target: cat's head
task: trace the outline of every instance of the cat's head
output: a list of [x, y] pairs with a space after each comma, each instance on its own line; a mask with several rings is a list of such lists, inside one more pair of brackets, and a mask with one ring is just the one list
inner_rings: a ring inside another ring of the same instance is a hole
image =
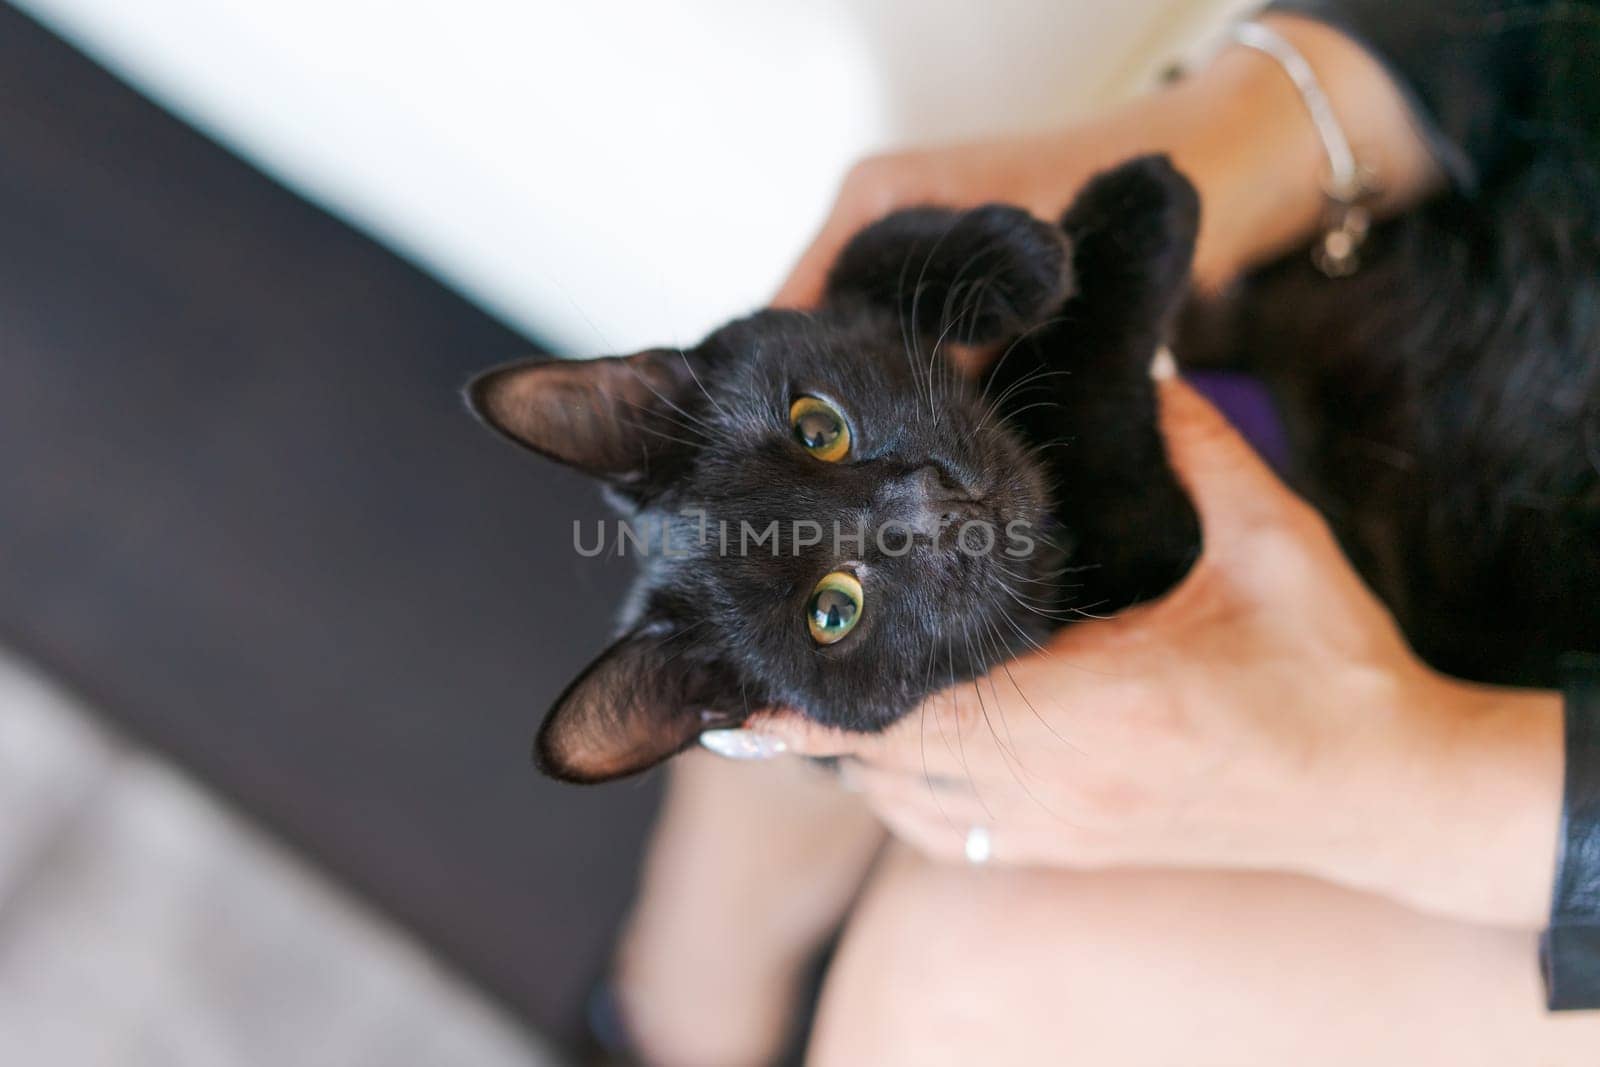
[[985, 395], [985, 381], [958, 370], [949, 353], [1006, 345], [1057, 316], [1076, 288], [1072, 235], [1016, 209], [991, 205], [964, 213], [925, 208], [899, 212], [861, 231], [839, 258], [816, 311], [765, 310], [719, 329], [697, 346], [600, 359], [526, 362], [490, 370], [468, 386], [472, 409], [505, 437], [603, 481], [628, 524], [595, 532], [595, 542], [630, 550], [644, 560], [617, 639], [558, 699], [539, 735], [535, 757], [547, 772], [570, 781], [599, 781], [642, 770], [682, 749], [705, 729], [737, 724], [754, 710], [783, 705], [843, 729], [881, 730], [939, 687], [984, 671], [1040, 632], [1040, 612], [1029, 610], [1063, 560], [1047, 468], [1006, 419], [1018, 396]]

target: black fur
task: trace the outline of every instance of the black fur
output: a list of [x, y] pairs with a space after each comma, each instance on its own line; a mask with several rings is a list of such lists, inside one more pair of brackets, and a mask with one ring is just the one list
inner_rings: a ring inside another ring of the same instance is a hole
[[1275, 388], [1292, 439], [1291, 482], [1327, 516], [1353, 562], [1389, 605], [1418, 653], [1439, 670], [1472, 680], [1551, 687], [1559, 685], [1558, 658], [1570, 651], [1600, 651], [1600, 180], [1593, 143], [1580, 140], [1538, 144], [1491, 176], [1475, 200], [1448, 194], [1375, 231], [1361, 271], [1345, 280], [1322, 278], [1303, 255], [1291, 256], [1248, 279], [1222, 303], [1189, 309], [1178, 350], [1192, 361], [1242, 366], [1263, 375]]
[[[630, 515], [667, 524], [679, 555], [654, 552], [642, 570], [618, 640], [560, 697], [541, 731], [535, 754], [546, 772], [570, 780], [597, 781], [640, 770], [678, 751], [709, 726], [733, 724], [760, 707], [787, 706], [839, 727], [870, 732], [892, 723], [933, 690], [982, 673], [1071, 619], [1107, 613], [1170, 589], [1198, 554], [1199, 525], [1165, 460], [1147, 368], [1184, 292], [1198, 219], [1196, 194], [1162, 157], [1131, 162], [1091, 182], [1057, 227], [1000, 205], [963, 213], [929, 208], [901, 212], [865, 229], [841, 255], [817, 312], [763, 311], [718, 330], [692, 350], [647, 352], [624, 360], [522, 364], [489, 372], [468, 389], [473, 409], [508, 437], [602, 478]], [[816, 580], [843, 562], [854, 566], [867, 592], [858, 628], [836, 646], [815, 645], [803, 619]], [[789, 403], [802, 393], [826, 396], [847, 414], [856, 448], [848, 462], [823, 463], [795, 443], [788, 422]], [[932, 537], [940, 519], [983, 519], [1000, 535], [1017, 519], [1027, 524], [1033, 551], [969, 553]], [[834, 554], [831, 528], [874, 530], [892, 519], [922, 530], [909, 555], [885, 554], [871, 541]], [[698, 509], [710, 530], [781, 523], [782, 553], [725, 551], [684, 509]], [[987, 380], [973, 383], [951, 364], [951, 345], [1001, 344]], [[796, 553], [786, 531], [794, 519], [815, 520], [827, 532], [822, 544]]]

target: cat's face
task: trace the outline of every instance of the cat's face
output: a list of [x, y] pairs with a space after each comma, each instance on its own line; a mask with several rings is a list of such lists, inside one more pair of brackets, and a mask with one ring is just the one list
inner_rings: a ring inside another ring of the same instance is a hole
[[814, 315], [770, 310], [716, 332], [693, 356], [664, 356], [698, 361], [700, 385], [680, 401], [672, 432], [692, 454], [669, 484], [642, 503], [641, 520], [675, 524], [674, 552], [654, 554], [643, 570], [635, 614], [642, 620], [670, 619], [695, 642], [688, 655], [729, 665], [742, 688], [709, 705], [737, 715], [769, 705], [793, 707], [827, 724], [867, 731], [890, 724], [929, 691], [976, 672], [1019, 644], [1019, 601], [1037, 594], [1040, 561], [1054, 557], [1043, 538], [1050, 497], [1042, 469], [973, 382], [949, 364], [931, 340], [907, 343], [895, 315], [857, 306], [827, 308]]
[[[518, 443], [603, 480], [630, 524], [632, 538], [610, 530], [601, 543], [647, 549], [618, 640], [563, 693], [542, 728], [535, 755], [549, 774], [575, 781], [600, 781], [643, 769], [680, 750], [706, 728], [733, 725], [760, 708], [790, 707], [832, 726], [881, 730], [933, 692], [1011, 657], [1044, 632], [1067, 544], [1053, 520], [1055, 486], [1036, 449], [1014, 430], [1043, 374], [998, 376], [1012, 346], [1057, 318], [1074, 287], [1072, 243], [1065, 229], [998, 205], [968, 212], [916, 209], [893, 214], [857, 235], [835, 265], [824, 304], [814, 312], [765, 311], [726, 326], [693, 348], [583, 361], [546, 360], [487, 371], [469, 387], [469, 402], [486, 422]], [[1074, 209], [1098, 221], [1106, 289], [1155, 290], [1138, 279], [1159, 276], [1162, 308], [1181, 285], [1194, 232], [1194, 194], [1164, 161], [1143, 162], [1096, 181]], [[985, 379], [964, 375], [949, 357], [956, 345], [1002, 353]], [[1108, 239], [1103, 220], [1133, 210], [1151, 224]], [[1085, 336], [1092, 348], [1129, 331], [1104, 315]], [[1124, 319], [1155, 319], [1160, 313], [1134, 299], [1119, 301]], [[1143, 322], [1145, 342], [1159, 330]]]

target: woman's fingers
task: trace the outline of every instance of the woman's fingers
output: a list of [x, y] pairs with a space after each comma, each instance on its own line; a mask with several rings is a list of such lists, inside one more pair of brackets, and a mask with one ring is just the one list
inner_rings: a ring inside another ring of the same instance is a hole
[[786, 281], [772, 301], [772, 307], [798, 309], [811, 308], [821, 302], [829, 269], [851, 235], [851, 221], [835, 212], [797, 262]]
[[[966, 840], [974, 827], [937, 817], [930, 818], [914, 810], [891, 809], [878, 812], [879, 818], [896, 838], [927, 858], [941, 862], [957, 862], [966, 859]], [[989, 861], [993, 857], [987, 854], [984, 861]]]
[[881, 769], [854, 767], [846, 772], [871, 810], [896, 837], [929, 858], [941, 861], [998, 864], [1046, 863], [1057, 866], [1102, 866], [1108, 856], [1095, 844], [1096, 836], [1085, 832], [1069, 815], [1047, 809], [1043, 800], [1016, 781], [954, 784], [933, 782]]
[[896, 837], [929, 858], [942, 861], [972, 860], [967, 851], [974, 833], [982, 835], [982, 863], [995, 860], [993, 845], [996, 828], [1003, 823], [1018, 826], [1009, 797], [1006, 803], [985, 801], [981, 789], [971, 782], [912, 775], [848, 761], [841, 765], [841, 774], [858, 790], [871, 809]]
[[851, 758], [840, 761], [839, 774], [842, 783], [865, 796], [876, 808], [920, 811], [929, 817], [951, 818], [963, 824], [995, 818], [994, 805], [984, 799], [986, 788], [971, 778], [891, 770]]
[[1026, 773], [1031, 762], [1072, 752], [1070, 717], [1064, 712], [1069, 698], [1082, 684], [1081, 679], [1063, 678], [1060, 670], [1042, 673], [1034, 669], [1033, 659], [1013, 662], [991, 676], [963, 682], [931, 697], [882, 733], [851, 733], [822, 725], [791, 711], [759, 713], [744, 724], [744, 730], [781, 742], [784, 752], [821, 757], [848, 756], [884, 769], [961, 780], [982, 780]]

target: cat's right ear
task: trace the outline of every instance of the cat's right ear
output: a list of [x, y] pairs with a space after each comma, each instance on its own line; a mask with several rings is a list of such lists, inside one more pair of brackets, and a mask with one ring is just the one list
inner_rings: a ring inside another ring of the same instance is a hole
[[695, 417], [687, 412], [697, 392], [697, 353], [659, 349], [622, 357], [529, 360], [493, 368], [476, 376], [464, 390], [469, 407], [484, 422], [505, 437], [544, 456], [626, 489], [668, 478], [696, 445]]
[[583, 785], [602, 782], [644, 771], [690, 746], [703, 730], [736, 726], [745, 716], [728, 706], [740, 690], [719, 667], [692, 659], [678, 634], [665, 624], [644, 624], [623, 637], [604, 652], [559, 696], [540, 729], [534, 748], [535, 763], [549, 776]]
[[861, 230], [841, 252], [828, 277], [827, 298], [855, 297], [894, 311], [921, 331], [964, 343], [981, 345], [1009, 339], [1055, 314], [1075, 289], [1070, 241], [1060, 228], [1015, 207], [992, 203], [968, 211], [923, 206], [894, 212]]

